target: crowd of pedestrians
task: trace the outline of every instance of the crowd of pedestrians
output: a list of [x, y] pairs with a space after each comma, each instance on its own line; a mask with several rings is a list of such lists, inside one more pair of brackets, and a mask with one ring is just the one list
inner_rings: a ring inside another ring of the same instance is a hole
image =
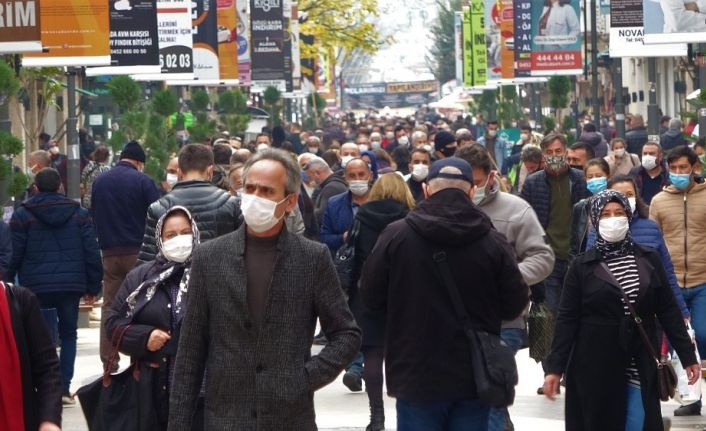
[[[148, 155], [138, 141], [127, 142], [113, 161], [110, 149], [81, 134], [81, 201], [66, 198], [66, 159], [48, 138], [27, 160], [33, 184], [18, 199], [9, 224], [0, 223], [0, 377], [0, 429], [55, 431], [61, 426], [61, 408], [76, 404], [70, 389], [74, 370], [79, 309], [101, 301], [100, 358], [107, 373], [121, 367], [111, 354], [117, 348], [139, 369], [142, 396], [151, 398], [139, 415], [154, 430], [316, 429], [313, 393], [342, 375], [346, 390], [367, 392], [370, 410], [369, 431], [385, 430], [383, 380], [396, 403], [398, 430], [514, 430], [507, 408], [484, 402], [470, 365], [471, 353], [464, 324], [500, 337], [513, 354], [528, 346], [527, 310], [543, 302], [557, 323], [545, 336], [552, 347], [541, 359], [546, 376], [537, 393], [553, 399], [566, 384], [566, 429], [662, 430], [653, 350], [660, 351], [662, 330], [694, 383], [702, 374], [694, 351], [706, 356], [706, 267], [698, 252], [706, 246], [706, 186], [701, 175], [705, 142], [688, 145], [677, 119], [666, 119], [662, 142], [648, 141], [642, 117], [634, 115], [625, 140], [591, 124], [583, 125], [575, 141], [556, 131], [539, 132], [522, 123], [519, 141], [508, 140], [495, 120], [459, 118], [452, 123], [426, 111], [409, 118], [371, 116], [328, 119], [325, 127], [303, 132], [297, 124], [265, 130], [249, 142], [214, 137], [209, 143], [186, 143], [170, 158], [157, 182], [142, 172]], [[447, 265], [461, 299], [450, 297], [439, 255]], [[675, 415], [700, 415], [701, 401], [678, 408]], [[457, 320], [456, 299], [469, 317], [465, 323]], [[696, 332], [695, 348], [687, 334], [687, 322]], [[650, 335], [643, 344], [634, 321]], [[312, 356], [311, 343], [324, 345], [319, 353]], [[6, 382], [21, 390], [12, 395]]]

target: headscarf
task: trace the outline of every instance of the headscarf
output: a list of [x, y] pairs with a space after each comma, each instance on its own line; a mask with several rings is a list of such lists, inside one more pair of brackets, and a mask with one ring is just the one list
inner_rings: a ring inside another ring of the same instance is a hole
[[183, 317], [183, 299], [187, 292], [190, 275], [191, 257], [182, 263], [170, 261], [165, 258], [162, 251], [163, 243], [161, 236], [164, 222], [171, 215], [177, 212], [185, 214], [191, 224], [194, 248], [200, 241], [200, 236], [198, 228], [190, 212], [183, 206], [173, 206], [158, 221], [155, 231], [155, 238], [159, 251], [154, 266], [148, 273], [145, 279], [126, 299], [127, 311], [125, 317], [130, 319], [150, 301], [159, 287], [175, 273], [183, 271], [175, 301], [172, 305], [172, 311], [177, 322]]
[[370, 165], [370, 169], [372, 173], [372, 177], [374, 181], [378, 179], [378, 167], [377, 158], [374, 153], [373, 151], [366, 151], [361, 154], [361, 158], [363, 156], [367, 156], [370, 160], [371, 161]]
[[597, 234], [597, 238], [595, 244], [596, 249], [600, 252], [604, 259], [622, 257], [632, 253], [634, 245], [629, 228], [624, 239], [620, 241], [613, 243], [607, 241], [601, 236], [600, 232], [599, 223], [603, 209], [608, 203], [613, 202], [619, 203], [623, 208], [628, 219], [628, 225], [632, 218], [632, 211], [627, 197], [623, 194], [615, 190], [607, 189], [591, 197], [590, 206], [590, 217]]

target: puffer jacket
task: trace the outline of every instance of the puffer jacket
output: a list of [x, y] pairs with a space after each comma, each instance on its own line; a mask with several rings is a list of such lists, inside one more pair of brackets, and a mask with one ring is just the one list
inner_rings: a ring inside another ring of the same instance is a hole
[[609, 147], [604, 137], [601, 133], [597, 132], [583, 132], [580, 137], [579, 141], [588, 145], [592, 147], [595, 153], [595, 157], [600, 158], [607, 156]]
[[67, 198], [61, 193], [40, 193], [30, 199], [14, 212], [10, 222], [13, 252], [6, 278], [11, 280], [18, 274], [20, 284], [36, 294], [63, 292], [87, 293], [95, 295], [100, 291], [103, 274], [103, 268], [95, 228], [87, 210], [80, 207], [79, 203]]
[[[674, 267], [670, 255], [659, 227], [654, 221], [636, 215], [632, 220], [630, 224], [630, 231], [633, 241], [638, 244], [656, 250], [659, 254], [677, 304], [683, 316], [688, 318], [690, 314], [685, 302], [674, 272]], [[595, 243], [596, 237], [595, 229], [591, 226], [588, 236], [586, 250], [591, 249]]]
[[706, 214], [706, 183], [697, 183], [686, 193], [671, 185], [667, 187], [653, 198], [650, 208], [650, 218], [655, 221], [662, 230], [667, 247], [671, 256], [679, 285], [687, 288], [696, 286], [706, 283], [706, 261], [703, 257], [703, 253], [706, 248], [706, 223], [704, 223], [704, 214]]
[[[543, 228], [546, 230], [549, 224], [549, 218], [551, 199], [551, 187], [545, 170], [540, 170], [528, 176], [522, 188], [521, 195], [533, 208]], [[576, 169], [570, 168], [568, 172], [571, 190], [571, 204], [572, 206], [582, 199], [587, 197], [591, 194], [587, 189], [586, 182], [581, 171]]]
[[642, 154], [642, 148], [647, 141], [648, 137], [647, 129], [644, 127], [638, 127], [628, 131], [625, 136], [627, 148], [626, 148], [628, 153], [638, 154]]
[[170, 208], [177, 205], [183, 206], [189, 210], [193, 216], [200, 232], [202, 242], [210, 240], [237, 229], [242, 222], [240, 207], [233, 196], [208, 182], [200, 180], [178, 182], [171, 192], [152, 204], [147, 211], [146, 225], [144, 237], [138, 258], [138, 264], [154, 260], [158, 252], [155, 236], [156, 221]]

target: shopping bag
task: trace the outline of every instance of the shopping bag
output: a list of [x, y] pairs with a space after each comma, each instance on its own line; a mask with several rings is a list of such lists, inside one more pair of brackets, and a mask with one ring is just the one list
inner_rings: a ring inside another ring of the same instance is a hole
[[530, 308], [527, 320], [529, 335], [529, 356], [537, 362], [541, 362], [549, 355], [554, 334], [555, 320], [555, 316], [547, 304], [543, 303], [538, 304], [533, 302]]
[[[701, 400], [701, 379], [700, 377], [694, 385], [689, 385], [686, 371], [684, 370], [676, 352], [673, 352], [671, 360], [674, 369], [678, 379], [677, 387], [675, 393], [674, 400], [683, 405], [689, 405]], [[695, 333], [689, 324], [687, 331], [692, 339], [692, 341], [695, 340]], [[697, 363], [701, 364], [698, 349], [695, 349]]]

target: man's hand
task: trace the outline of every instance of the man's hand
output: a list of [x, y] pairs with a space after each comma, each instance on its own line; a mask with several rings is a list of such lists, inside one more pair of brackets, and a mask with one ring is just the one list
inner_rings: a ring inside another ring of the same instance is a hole
[[40, 424], [38, 430], [39, 431], [61, 431], [61, 428], [57, 425], [51, 422], [46, 421], [41, 423]]
[[343, 241], [344, 243], [347, 242], [348, 237], [349, 233], [347, 230], [345, 233], [344, 231], [343, 237]]
[[699, 380], [701, 376], [701, 368], [699, 364], [694, 364], [689, 366], [685, 367], [685, 369], [687, 376], [689, 385], [692, 385], [699, 381]]
[[557, 392], [558, 394], [561, 377], [559, 374], [546, 374], [543, 388], [544, 394], [547, 398], [553, 401], [556, 399]]
[[171, 337], [168, 333], [158, 329], [154, 329], [151, 333], [149, 339], [147, 343], [147, 349], [152, 352], [155, 352], [161, 349], [167, 341], [169, 341]]
[[90, 305], [92, 306], [96, 301], [96, 295], [89, 294], [85, 294], [83, 297], [83, 300], [86, 305]]

